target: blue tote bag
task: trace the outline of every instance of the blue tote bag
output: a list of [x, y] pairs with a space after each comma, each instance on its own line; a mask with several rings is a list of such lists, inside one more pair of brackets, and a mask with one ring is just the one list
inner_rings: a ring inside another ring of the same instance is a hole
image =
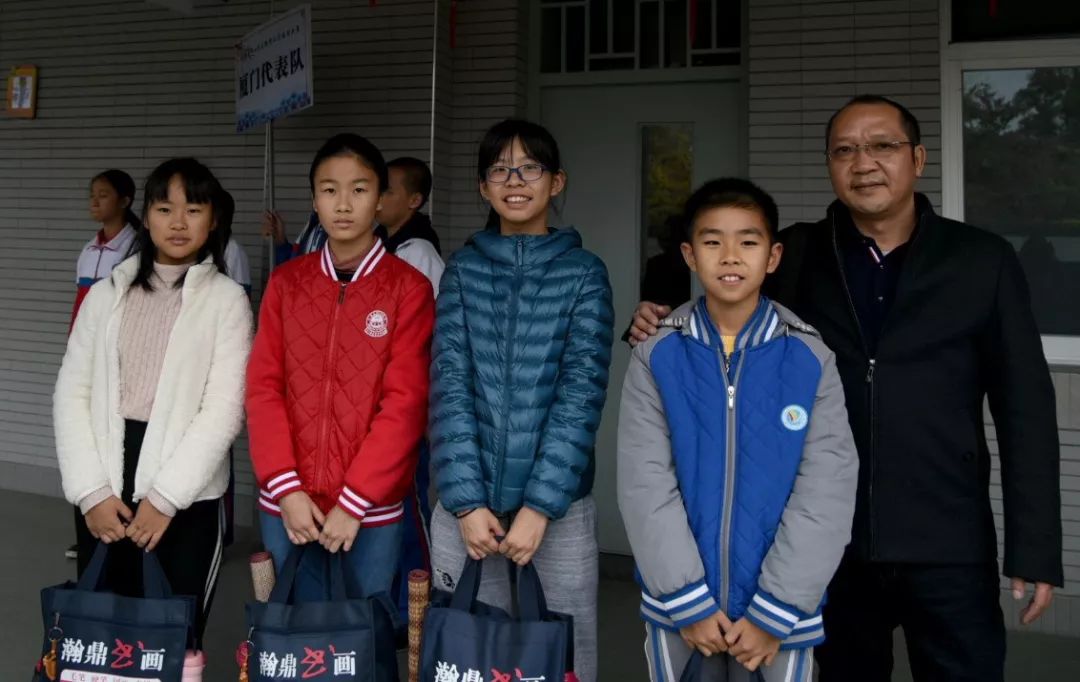
[[482, 571], [482, 562], [468, 559], [455, 591], [449, 600], [434, 598], [425, 618], [422, 641], [420, 679], [426, 681], [461, 680], [467, 682], [482, 680], [486, 682], [560, 682], [573, 679], [573, 621], [569, 615], [548, 611], [541, 583], [535, 568], [530, 563], [519, 570], [517, 589], [519, 616], [515, 618], [477, 600]]
[[132, 679], [149, 682], [180, 682], [185, 656], [194, 618], [195, 601], [193, 597], [174, 595], [154, 553], [144, 552], [142, 559], [143, 597], [121, 596], [102, 590], [109, 545], [99, 543], [89, 564], [77, 583], [71, 582], [43, 589], [41, 595], [42, 614], [45, 632], [41, 659], [34, 680], [72, 682], [86, 680], [121, 682]]
[[[326, 680], [361, 680], [365, 682], [399, 682], [394, 627], [395, 606], [388, 595], [380, 594], [363, 599], [347, 578], [341, 553], [330, 554], [317, 544], [293, 548], [267, 602], [252, 602], [247, 605], [248, 639], [241, 647], [239, 657], [242, 668], [246, 665], [251, 682], [269, 682], [283, 679]], [[329, 564], [331, 600], [327, 601], [300, 602], [293, 599], [293, 589], [302, 557], [308, 552], [321, 553]]]

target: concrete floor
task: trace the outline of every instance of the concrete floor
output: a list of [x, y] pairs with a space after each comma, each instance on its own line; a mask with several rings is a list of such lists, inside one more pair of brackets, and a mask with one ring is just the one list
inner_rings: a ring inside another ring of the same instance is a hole
[[[7, 541], [0, 544], [0, 604], [7, 605], [0, 629], [0, 639], [11, 654], [0, 658], [0, 682], [30, 679], [41, 641], [39, 588], [65, 581], [74, 575], [74, 562], [64, 558], [62, 550], [72, 542], [71, 509], [60, 500], [19, 493], [4, 493], [0, 498], [0, 518], [7, 519]], [[247, 558], [255, 546], [254, 534], [242, 531], [238, 542], [228, 550], [207, 634], [209, 665], [204, 682], [232, 682], [238, 678], [233, 656], [236, 646], [245, 633], [243, 603], [252, 597]], [[643, 630], [637, 615], [637, 599], [634, 585], [624, 580], [602, 580], [600, 592], [600, 665], [602, 682], [647, 682], [643, 650]], [[1080, 678], [1080, 642], [1076, 640], [1031, 633], [1010, 633], [1007, 678], [1010, 682], [1077, 682]], [[897, 635], [895, 682], [910, 682], [901, 635]]]

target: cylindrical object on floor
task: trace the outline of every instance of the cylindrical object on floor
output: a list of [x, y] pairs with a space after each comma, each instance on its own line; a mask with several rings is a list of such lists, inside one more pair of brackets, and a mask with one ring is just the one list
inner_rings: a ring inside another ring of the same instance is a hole
[[431, 581], [429, 572], [422, 570], [412, 570], [408, 576], [408, 587], [409, 591], [408, 610], [409, 621], [408, 632], [408, 650], [409, 682], [418, 682], [419, 678], [420, 651], [422, 634], [423, 622], [430, 600]]
[[203, 651], [196, 651], [188, 650], [185, 659], [182, 673], [181, 682], [202, 682], [206, 659]]
[[252, 554], [250, 558], [250, 567], [254, 590], [255, 600], [262, 602], [267, 602], [275, 584], [276, 577], [272, 555], [268, 552], [263, 551]]

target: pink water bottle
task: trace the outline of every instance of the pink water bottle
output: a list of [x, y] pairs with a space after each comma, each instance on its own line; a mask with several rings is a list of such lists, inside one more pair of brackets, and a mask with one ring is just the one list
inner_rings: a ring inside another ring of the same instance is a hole
[[202, 682], [206, 659], [203, 651], [199, 651], [187, 650], [182, 673], [181, 682]]

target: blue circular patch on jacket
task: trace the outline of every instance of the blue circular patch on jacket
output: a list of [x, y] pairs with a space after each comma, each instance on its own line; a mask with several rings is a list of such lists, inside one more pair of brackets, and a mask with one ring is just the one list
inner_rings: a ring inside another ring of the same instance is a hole
[[808, 414], [805, 408], [797, 404], [793, 404], [783, 408], [781, 416], [781, 422], [786, 429], [793, 431], [800, 431], [806, 428], [808, 424]]

